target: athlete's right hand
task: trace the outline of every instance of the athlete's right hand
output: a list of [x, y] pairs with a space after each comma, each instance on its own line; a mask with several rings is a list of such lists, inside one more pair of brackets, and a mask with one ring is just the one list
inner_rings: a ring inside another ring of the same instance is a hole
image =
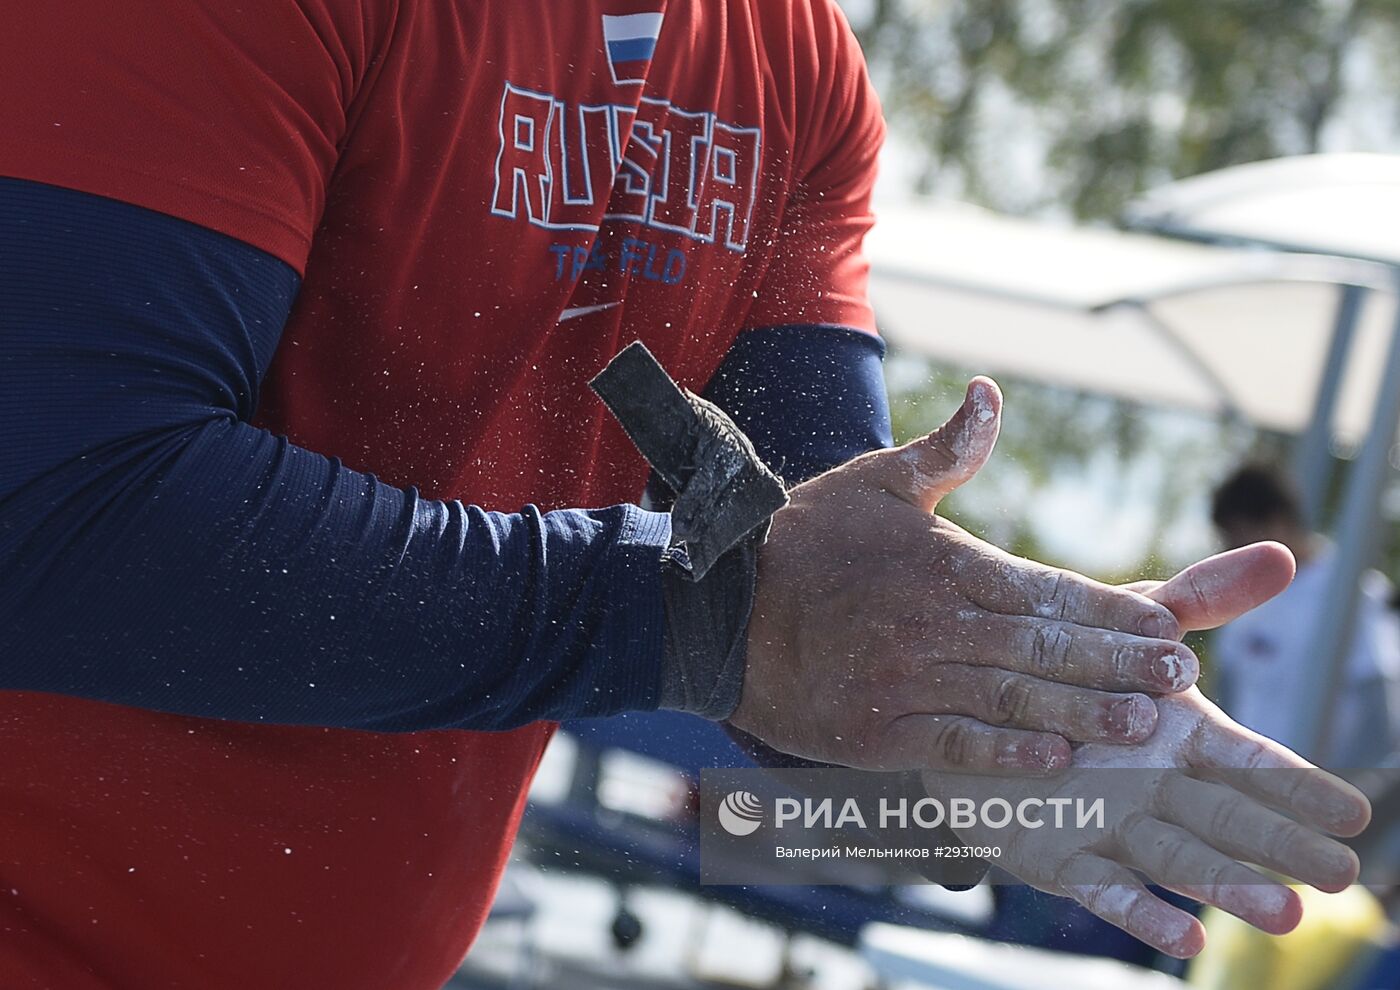
[[776, 514], [768, 541], [760, 552], [755, 606], [748, 630], [748, 659], [741, 701], [730, 721], [774, 748], [797, 756], [869, 769], [1012, 769], [1039, 773], [1069, 765], [1071, 742], [1138, 742], [1153, 733], [1158, 709], [1148, 694], [1180, 693], [1196, 682], [1198, 659], [1177, 640], [1181, 630], [1169, 610], [1142, 595], [1007, 554], [933, 514], [939, 500], [972, 477], [989, 457], [999, 429], [1001, 397], [995, 383], [981, 377], [971, 382], [963, 405], [940, 430], [903, 447], [869, 453], [793, 489], [789, 506]]

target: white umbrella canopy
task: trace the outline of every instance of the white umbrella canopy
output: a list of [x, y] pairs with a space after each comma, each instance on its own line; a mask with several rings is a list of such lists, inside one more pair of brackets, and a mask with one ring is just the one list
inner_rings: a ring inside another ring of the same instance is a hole
[[1124, 213], [1127, 226], [1208, 241], [1240, 240], [1287, 249], [1374, 260], [1400, 266], [1400, 155], [1350, 153], [1293, 156], [1232, 167], [1169, 184], [1144, 195]]
[[1373, 286], [1362, 315], [1334, 421], [1337, 436], [1353, 442], [1367, 430], [1396, 301], [1378, 265], [1184, 242], [1145, 234], [1065, 226], [1005, 217], [962, 204], [910, 199], [877, 199], [878, 223], [866, 242], [872, 265], [872, 294], [882, 331], [897, 346], [981, 371], [1025, 378], [1133, 400], [1238, 415], [1258, 425], [1288, 432], [1302, 431], [1311, 415], [1334, 321], [1341, 283]]

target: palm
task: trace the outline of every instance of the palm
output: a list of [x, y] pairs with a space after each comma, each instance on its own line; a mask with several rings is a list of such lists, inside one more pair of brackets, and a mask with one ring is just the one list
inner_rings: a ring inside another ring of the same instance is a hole
[[[1170, 955], [1191, 956], [1204, 946], [1204, 931], [1196, 919], [1153, 895], [1132, 871], [1142, 873], [1205, 903], [1214, 904], [1273, 934], [1289, 931], [1301, 917], [1301, 903], [1290, 889], [1267, 880], [1243, 864], [1257, 863], [1321, 888], [1336, 890], [1354, 881], [1359, 867], [1352, 853], [1321, 834], [1355, 835], [1369, 822], [1369, 805], [1356, 789], [1317, 769], [1281, 745], [1245, 729], [1194, 689], [1156, 699], [1159, 720], [1151, 737], [1131, 745], [1086, 744], [1075, 748], [1074, 769], [1140, 768], [1164, 771], [1116, 778], [1114, 787], [1135, 789], [1118, 806], [1131, 812], [1100, 830], [1019, 832], [1007, 838], [1005, 855], [997, 864], [1032, 886], [1073, 898], [1091, 911]], [[1295, 565], [1289, 551], [1276, 544], [1258, 544], [1199, 562], [1166, 582], [1131, 585], [1131, 589], [1167, 606], [1187, 631], [1216, 627], [1274, 596], [1291, 582]], [[927, 773], [924, 784], [933, 792], [952, 786], [962, 793], [982, 786], [990, 796], [1007, 794], [1006, 778], [946, 779]], [[1195, 780], [1192, 772], [1251, 768], [1249, 776], [1234, 774], [1226, 785]], [[1070, 772], [1056, 788], [1102, 787], [1093, 775]], [[1292, 769], [1294, 774], [1255, 774], [1254, 769]], [[971, 844], [990, 840], [970, 832], [962, 837]], [[1211, 882], [1183, 882], [1186, 873]], [[1275, 809], [1287, 812], [1302, 825], [1284, 818]]]

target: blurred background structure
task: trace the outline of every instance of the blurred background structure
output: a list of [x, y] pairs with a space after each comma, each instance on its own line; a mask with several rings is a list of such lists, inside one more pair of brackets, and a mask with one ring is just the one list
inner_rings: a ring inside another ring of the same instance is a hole
[[[1310, 558], [1326, 563], [1301, 609], [1315, 615], [1286, 654], [1246, 636], [1244, 648], [1293, 687], [1280, 693], [1305, 752], [1320, 762], [1360, 649], [1380, 691], [1400, 681], [1400, 626], [1389, 591], [1400, 572], [1400, 311], [1400, 0], [842, 0], [865, 47], [891, 126], [870, 250], [876, 311], [891, 349], [886, 368], [899, 440], [940, 424], [974, 373], [993, 374], [1007, 393], [1003, 437], [989, 467], [939, 509], [975, 533], [1016, 552], [1117, 582], [1163, 576], [1222, 547], [1209, 513], [1215, 486], [1243, 463], [1267, 465], [1293, 481]], [[464, 964], [459, 986], [691, 987], [704, 985], [988, 988], [1196, 987], [1330, 990], [1400, 987], [1391, 890], [1310, 896], [1305, 927], [1281, 940], [1253, 934], [1221, 915], [1206, 917], [1212, 945], [1185, 971], [1059, 900], [1024, 890], [699, 888], [695, 857], [695, 782], [698, 769], [747, 762], [718, 729], [685, 717], [663, 714], [568, 726], [546, 758], [508, 884], [479, 949]], [[1380, 819], [1368, 854], [1399, 856]], [[1211, 639], [1200, 639], [1209, 691]], [[1378, 810], [1400, 801], [1380, 793]]]

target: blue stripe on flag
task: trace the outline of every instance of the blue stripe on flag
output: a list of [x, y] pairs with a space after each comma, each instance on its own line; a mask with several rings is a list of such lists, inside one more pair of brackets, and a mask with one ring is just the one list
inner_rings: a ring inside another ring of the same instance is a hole
[[609, 59], [614, 63], [641, 61], [649, 61], [653, 56], [656, 45], [656, 39], [644, 37], [607, 42]]

